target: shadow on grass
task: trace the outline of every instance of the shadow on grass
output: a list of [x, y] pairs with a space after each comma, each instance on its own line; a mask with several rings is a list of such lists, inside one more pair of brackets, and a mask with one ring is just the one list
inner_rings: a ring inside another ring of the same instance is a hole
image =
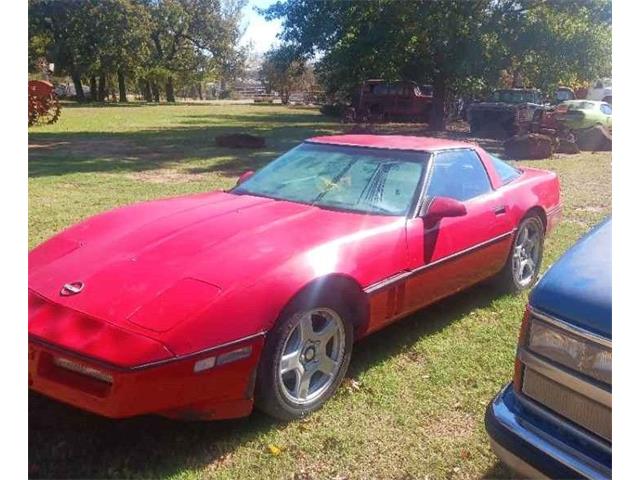
[[[171, 103], [163, 102], [147, 102], [140, 100], [125, 102], [116, 102], [112, 101], [102, 102], [98, 102], [86, 101], [81, 103], [64, 97], [60, 102], [63, 108], [118, 108], [141, 107], [173, 107], [177, 106], [202, 107], [237, 105], [245, 105], [258, 106], [261, 104], [254, 104], [249, 101], [229, 101], [221, 100], [199, 101], [183, 101]], [[271, 107], [276, 106], [272, 104]]]
[[[335, 132], [335, 126], [331, 124], [312, 124], [308, 126], [296, 126], [291, 118], [292, 125], [266, 126], [259, 125], [246, 127], [222, 126], [196, 126], [114, 133], [75, 132], [71, 133], [47, 133], [29, 132], [29, 177], [54, 176], [75, 173], [137, 172], [162, 168], [170, 165], [179, 166], [183, 162], [198, 160], [212, 160], [209, 166], [187, 170], [188, 173], [201, 173], [205, 171], [216, 171], [222, 175], [236, 176], [248, 169], [257, 169], [281, 153], [295, 146], [308, 137]], [[215, 136], [239, 132], [267, 137], [267, 148], [258, 150], [224, 148], [215, 146]]]
[[[182, 422], [151, 416], [120, 420], [110, 420], [77, 410], [30, 392], [29, 405], [29, 478], [157, 478], [173, 475], [188, 469], [216, 468], [237, 448], [276, 427], [279, 423], [257, 411], [245, 419], [211, 422]], [[390, 357], [409, 349], [424, 336], [433, 334], [456, 322], [473, 309], [489, 304], [499, 293], [489, 285], [480, 285], [422, 310], [358, 343], [355, 347], [349, 374], [353, 377]]]
[[388, 358], [411, 350], [414, 344], [424, 337], [437, 333], [463, 318], [475, 309], [485, 307], [502, 294], [492, 283], [484, 282], [450, 297], [444, 299], [424, 309], [418, 311], [406, 317], [363, 339], [355, 345], [351, 364], [347, 375], [354, 378], [373, 366], [383, 362]]
[[[255, 170], [280, 154], [310, 137], [353, 130], [362, 130], [363, 126], [345, 125], [317, 114], [317, 110], [304, 108], [276, 111], [272, 107], [233, 113], [220, 113], [220, 109], [179, 117], [177, 126], [122, 132], [42, 132], [32, 128], [29, 133], [29, 177], [53, 176], [78, 173], [138, 172], [171, 166], [179, 168], [181, 163], [207, 160], [209, 165], [197, 165], [184, 169], [188, 173], [216, 172], [225, 176], [236, 176], [250, 169]], [[411, 135], [443, 137], [476, 142], [492, 153], [500, 153], [502, 149], [500, 141], [471, 137], [466, 130], [455, 125], [447, 132], [430, 132], [422, 124], [381, 124], [365, 126], [366, 133]], [[221, 148], [215, 145], [215, 136], [231, 133], [246, 133], [266, 137], [268, 147], [258, 150]], [[147, 105], [142, 103], [90, 105], [97, 108], [110, 107], [132, 108]]]

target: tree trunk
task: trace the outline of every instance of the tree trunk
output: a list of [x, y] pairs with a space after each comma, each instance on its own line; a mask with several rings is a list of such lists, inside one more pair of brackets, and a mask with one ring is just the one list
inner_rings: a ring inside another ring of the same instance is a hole
[[72, 75], [72, 79], [74, 84], [76, 96], [76, 100], [79, 102], [85, 102], [86, 98], [85, 98], [80, 75], [76, 73]]
[[93, 75], [90, 78], [90, 82], [91, 100], [92, 102], [96, 102], [98, 98], [97, 83], [96, 77], [97, 76]]
[[104, 102], [104, 100], [106, 96], [106, 77], [104, 73], [104, 72], [99, 76], [98, 89], [97, 100], [100, 102]]
[[203, 101], [202, 83], [200, 82], [198, 82], [197, 88], [199, 100]]
[[172, 76], [169, 76], [166, 83], [166, 98], [167, 102], [174, 103], [175, 101], [174, 91], [173, 84], [173, 80]]
[[289, 102], [289, 97], [290, 93], [288, 89], [284, 88], [283, 88], [280, 93], [280, 95], [281, 101], [283, 105], [287, 105]]
[[151, 89], [153, 97], [153, 101], [159, 103], [160, 101], [160, 96], [158, 87], [155, 81], [151, 83]]
[[143, 95], [146, 102], [152, 102], [153, 100], [151, 89], [151, 83], [148, 79], [144, 79], [146, 80], [143, 80]]
[[445, 107], [446, 95], [446, 80], [443, 74], [437, 74], [434, 78], [432, 106], [429, 117], [429, 129], [433, 131], [444, 131], [446, 128], [446, 111]]
[[126, 89], [125, 76], [122, 70], [118, 70], [117, 74], [118, 78], [119, 96], [119, 102], [125, 103], [127, 102]]

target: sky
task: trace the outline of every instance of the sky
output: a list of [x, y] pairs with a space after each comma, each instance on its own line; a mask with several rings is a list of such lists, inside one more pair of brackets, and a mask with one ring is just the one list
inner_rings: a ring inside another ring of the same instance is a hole
[[244, 10], [243, 25], [247, 27], [240, 44], [245, 45], [252, 41], [256, 53], [264, 53], [277, 41], [276, 36], [281, 30], [281, 20], [267, 21], [258, 13], [254, 9], [254, 7], [263, 8], [267, 7], [276, 1], [274, 0], [250, 0]]

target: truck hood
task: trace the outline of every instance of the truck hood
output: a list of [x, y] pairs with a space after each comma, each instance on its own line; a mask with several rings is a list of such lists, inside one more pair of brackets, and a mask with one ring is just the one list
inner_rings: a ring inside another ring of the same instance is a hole
[[612, 317], [612, 280], [611, 220], [607, 220], [584, 237], [560, 258], [541, 279], [530, 294], [530, 304], [537, 309], [566, 321], [579, 327], [611, 339]]
[[[213, 298], [219, 293], [255, 283], [262, 276], [297, 255], [367, 228], [398, 222], [394, 217], [372, 216], [321, 209], [313, 206], [244, 195], [217, 192], [206, 194], [149, 202], [118, 209], [93, 217], [70, 228], [37, 247], [29, 254], [29, 289], [51, 302], [122, 327], [132, 328], [131, 319], [141, 307], [152, 302], [156, 310], [183, 315], [190, 312], [191, 298]], [[82, 291], [77, 294], [62, 293], [63, 285], [82, 282]], [[161, 332], [170, 327], [159, 316], [155, 324], [144, 324], [146, 328]], [[162, 295], [168, 292], [184, 300], [178, 305], [167, 305]]]

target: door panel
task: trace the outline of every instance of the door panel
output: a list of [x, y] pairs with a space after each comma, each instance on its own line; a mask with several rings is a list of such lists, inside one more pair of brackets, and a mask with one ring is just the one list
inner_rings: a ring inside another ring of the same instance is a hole
[[496, 214], [493, 210], [502, 206], [500, 194], [492, 194], [466, 204], [467, 216], [443, 219], [435, 224], [429, 225], [421, 218], [414, 219], [408, 224], [407, 235], [410, 259], [414, 273], [406, 282], [405, 302], [407, 308], [412, 310], [426, 305], [475, 283], [499, 271], [504, 264], [511, 244], [511, 230], [505, 214]]
[[485, 169], [478, 155], [473, 150], [457, 150], [440, 153], [435, 157], [430, 182], [427, 191], [428, 196], [447, 196], [463, 202], [468, 212], [462, 217], [444, 218], [438, 221], [420, 218], [411, 219], [407, 224], [407, 237], [411, 275], [407, 278], [404, 296], [405, 309], [414, 310], [475, 283], [497, 272], [504, 265], [510, 246], [511, 224], [508, 217], [508, 207], [503, 200], [501, 191], [492, 189]]

